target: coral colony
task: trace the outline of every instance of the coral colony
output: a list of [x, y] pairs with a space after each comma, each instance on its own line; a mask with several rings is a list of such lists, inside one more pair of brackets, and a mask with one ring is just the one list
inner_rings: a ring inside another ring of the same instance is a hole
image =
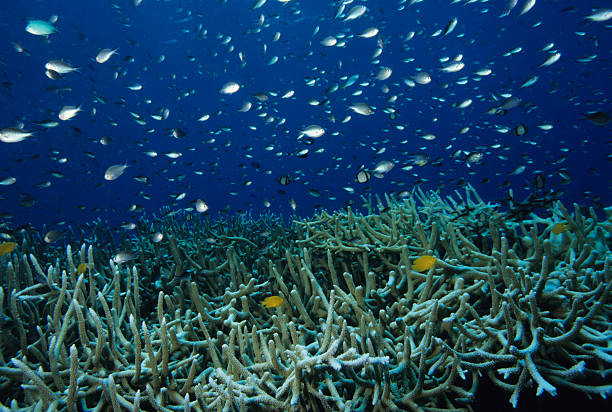
[[556, 203], [548, 210], [530, 214], [522, 220], [483, 201], [470, 186], [465, 192], [446, 197], [417, 190], [407, 198], [366, 199], [366, 215], [348, 209], [286, 224], [270, 214], [257, 219], [244, 216], [213, 221], [180, 212], [138, 224], [137, 236], [124, 237], [118, 245], [101, 222], [66, 235], [66, 251], [44, 243], [38, 234], [22, 233], [20, 242], [0, 244], [0, 323], [0, 399], [2, 411], [65, 411], [342, 410], [469, 410], [477, 397], [479, 384], [486, 380], [507, 392], [505, 401], [517, 407], [524, 392], [553, 397], [560, 389], [604, 397], [612, 392], [609, 375], [611, 369], [612, 207], [600, 213]]

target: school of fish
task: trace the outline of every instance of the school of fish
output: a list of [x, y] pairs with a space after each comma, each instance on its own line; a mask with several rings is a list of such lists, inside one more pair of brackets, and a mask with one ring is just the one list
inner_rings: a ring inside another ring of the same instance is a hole
[[[54, 9], [45, 4], [32, 16], [10, 9], [0, 17], [5, 47], [0, 50], [0, 68], [4, 76], [0, 130], [0, 219], [24, 222], [43, 211], [51, 217], [47, 224], [59, 226], [80, 216], [118, 217], [124, 230], [133, 229], [142, 211], [156, 212], [161, 206], [197, 212], [237, 210], [311, 211], [316, 208], [360, 204], [367, 193], [393, 192], [401, 197], [419, 183], [435, 189], [460, 187], [468, 181], [487, 187], [501, 199], [521, 190], [533, 200], [559, 196], [565, 186], [578, 185], [581, 197], [597, 202], [610, 190], [609, 177], [598, 194], [596, 182], [574, 179], [573, 175], [606, 176], [595, 160], [610, 164], [610, 76], [612, 9], [567, 1], [493, 0], [329, 0], [318, 2], [295, 0], [220, 1], [175, 3], [158, 0], [110, 1], [89, 2], [82, 11]], [[116, 262], [132, 257], [117, 255]]]

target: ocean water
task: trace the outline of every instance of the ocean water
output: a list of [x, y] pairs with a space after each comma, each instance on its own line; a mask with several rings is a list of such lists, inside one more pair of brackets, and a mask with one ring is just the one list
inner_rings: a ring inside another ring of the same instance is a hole
[[[209, 214], [271, 211], [285, 215], [308, 216], [321, 207], [330, 210], [363, 203], [361, 194], [410, 192], [415, 186], [450, 193], [469, 181], [487, 201], [506, 205], [510, 189], [515, 201], [546, 205], [551, 198], [598, 206], [610, 204], [610, 125], [597, 125], [583, 118], [590, 112], [610, 113], [610, 22], [586, 19], [607, 2], [539, 1], [523, 15], [524, 0], [506, 14], [509, 1], [363, 1], [343, 2], [269, 0], [259, 7], [249, 1], [140, 1], [90, 1], [84, 2], [52, 1], [7, 1], [0, 19], [1, 128], [19, 127], [33, 135], [18, 143], [0, 143], [0, 210], [4, 221], [16, 226], [26, 224], [55, 228], [100, 218], [114, 225], [135, 221], [142, 215], [167, 210], [193, 209], [196, 198], [206, 202]], [[45, 63], [58, 59], [79, 69], [52, 80], [45, 75]], [[57, 31], [45, 37], [26, 32], [28, 20], [50, 20]], [[104, 180], [105, 171], [110, 165], [128, 165], [117, 180]], [[57, 117], [63, 106], [81, 106], [81, 112], [65, 122]], [[310, 139], [299, 132], [312, 124], [322, 126], [324, 135]], [[118, 52], [102, 65], [94, 58], [105, 47]], [[356, 103], [367, 103], [373, 114], [364, 116], [349, 108]], [[348, 11], [359, 4], [368, 8], [362, 16], [347, 20]], [[375, 176], [374, 170], [380, 161], [393, 162], [393, 169]], [[233, 95], [218, 92], [229, 81], [241, 86]], [[413, 83], [418, 72], [430, 74], [430, 84]], [[371, 172], [369, 182], [361, 184], [355, 181], [360, 170]], [[464, 63], [461, 69], [450, 73], [441, 69], [453, 62]], [[387, 80], [376, 79], [382, 67], [392, 70]], [[561, 56], [554, 64], [541, 66], [555, 52]], [[360, 36], [370, 27], [379, 30], [373, 38]], [[443, 35], [452, 18], [457, 20], [455, 30]], [[428, 159], [425, 165], [415, 165], [415, 155]], [[536, 75], [538, 80], [527, 88], [520, 85]], [[56, 127], [41, 127], [43, 121], [57, 121]], [[522, 124], [527, 132], [519, 137], [514, 131]], [[249, 111], [238, 111], [246, 101], [252, 103]], [[289, 185], [278, 184], [280, 177], [289, 177]], [[321, 44], [330, 35], [335, 46]], [[479, 162], [465, 161], [471, 153]], [[351, 76], [358, 76], [352, 85], [346, 85]], [[511, 109], [499, 109], [510, 100]], [[307, 158], [297, 155], [308, 148]], [[181, 138], [171, 136], [176, 128]]]

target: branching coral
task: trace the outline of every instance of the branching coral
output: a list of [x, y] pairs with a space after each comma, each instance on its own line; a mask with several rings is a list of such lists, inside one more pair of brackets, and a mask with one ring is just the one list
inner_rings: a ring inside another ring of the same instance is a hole
[[[612, 359], [611, 302], [612, 258], [610, 251], [612, 210], [602, 222], [591, 209], [586, 217], [577, 205], [571, 213], [559, 202], [546, 218], [534, 214], [518, 223], [482, 200], [469, 186], [464, 195], [444, 198], [435, 193], [417, 193], [401, 201], [391, 198], [378, 202], [378, 214], [369, 202], [366, 216], [352, 211], [324, 213], [286, 228], [272, 215], [256, 220], [245, 218], [219, 222], [195, 221], [176, 214], [141, 226], [136, 237], [123, 239], [119, 247], [139, 252], [137, 260], [117, 265], [112, 260], [113, 251], [102, 246], [83, 246], [74, 254], [69, 245], [63, 256], [41, 250], [34, 237], [26, 238], [2, 266], [0, 296], [1, 347], [0, 354], [0, 407], [13, 410], [207, 410], [373, 410], [470, 408], [483, 376], [508, 392], [511, 404], [517, 405], [521, 391], [535, 384], [537, 393], [555, 394], [560, 386], [606, 397], [612, 390], [609, 375]], [[437, 256], [435, 265], [422, 273], [413, 269], [412, 262], [421, 255]], [[282, 296], [284, 303], [273, 310], [259, 305], [267, 294]], [[167, 235], [159, 244], [149, 240], [152, 229]], [[560, 234], [553, 233], [553, 224], [562, 220], [569, 228]], [[90, 239], [102, 239], [97, 228]]]

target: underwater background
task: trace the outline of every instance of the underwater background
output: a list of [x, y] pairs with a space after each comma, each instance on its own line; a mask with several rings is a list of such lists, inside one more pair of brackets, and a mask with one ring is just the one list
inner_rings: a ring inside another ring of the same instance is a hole
[[[612, 11], [607, 1], [463, 0], [204, 0], [26, 1], [6, 0], [0, 20], [0, 410], [55, 408], [59, 410], [204, 410], [208, 408], [242, 410], [398, 410], [490, 410], [566, 410], [582, 403], [601, 408], [610, 394], [612, 279], [611, 143]], [[279, 362], [257, 352], [259, 338], [262, 346], [277, 344]], [[257, 377], [260, 399], [242, 385]], [[135, 342], [150, 339], [151, 354]], [[363, 366], [358, 377], [346, 367]]]
[[[18, 143], [2, 143], [0, 209], [6, 222], [54, 227], [67, 221], [77, 224], [100, 218], [116, 225], [137, 220], [143, 212], [154, 213], [164, 206], [177, 210], [192, 207], [197, 198], [207, 203], [210, 213], [247, 211], [292, 214], [291, 199], [299, 216], [309, 216], [316, 208], [337, 209], [349, 204], [362, 205], [361, 194], [410, 192], [416, 184], [448, 193], [470, 181], [488, 201], [504, 203], [511, 188], [515, 201], [546, 200], [553, 196], [570, 202], [605, 205], [610, 204], [610, 127], [605, 117], [610, 110], [610, 22], [586, 19], [606, 2], [538, 2], [522, 16], [523, 2], [508, 12], [509, 1], [386, 1], [382, 2], [268, 1], [259, 6], [248, 1], [142, 1], [85, 1], [9, 1], [4, 5], [0, 27], [3, 40], [0, 51], [2, 128], [19, 127], [34, 135]], [[53, 34], [38, 36], [24, 31], [28, 21], [56, 18]], [[46, 62], [59, 60], [78, 70], [50, 78], [44, 75]], [[355, 182], [360, 170], [372, 172], [380, 161], [393, 162], [394, 169], [375, 174], [365, 183]], [[108, 166], [128, 164], [122, 176], [110, 182], [103, 177]], [[65, 105], [82, 108], [74, 118], [62, 122], [57, 115]], [[325, 133], [318, 138], [298, 137], [310, 125], [319, 125]], [[357, 4], [368, 7], [364, 15], [347, 21], [346, 14]], [[102, 49], [118, 50], [104, 64], [94, 59]], [[371, 115], [361, 115], [350, 108], [362, 102], [373, 108]], [[219, 93], [227, 82], [239, 83], [235, 94]], [[603, 126], [585, 119], [591, 113], [603, 113]], [[460, 70], [447, 72], [442, 69], [455, 60], [465, 64]], [[430, 74], [429, 84], [414, 83], [417, 72]], [[384, 81], [377, 78], [384, 67], [392, 72]], [[561, 58], [549, 65], [542, 64], [557, 52]], [[447, 35], [443, 33], [455, 18], [457, 26]], [[246, 101], [253, 106], [247, 111], [240, 111]], [[280, 177], [288, 177], [289, 185], [279, 184]]]

